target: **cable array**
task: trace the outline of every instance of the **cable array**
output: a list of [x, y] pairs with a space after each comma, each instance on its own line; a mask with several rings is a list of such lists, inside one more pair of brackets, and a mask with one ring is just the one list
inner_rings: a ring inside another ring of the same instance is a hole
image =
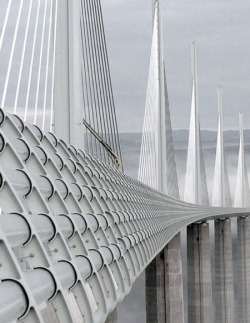
[[53, 76], [54, 64], [55, 40], [56, 30], [55, 26], [56, 20], [56, 0], [40, 0], [14, 1], [10, 0], [2, 5], [4, 17], [0, 36], [0, 68], [1, 72], [0, 87], [0, 98], [1, 106], [10, 112], [16, 113], [26, 121], [33, 123], [39, 126], [44, 130], [51, 130], [53, 91]]
[[161, 45], [162, 41], [161, 20], [159, 4], [155, 4], [154, 13], [151, 53], [149, 71], [147, 90], [144, 121], [142, 137], [141, 151], [139, 169], [138, 180], [175, 198], [179, 198], [179, 192], [176, 166], [171, 123], [165, 68], [163, 54], [163, 49]]
[[159, 94], [159, 87], [158, 52], [158, 47], [157, 43], [158, 31], [157, 24], [154, 24], [152, 39], [151, 56], [149, 70], [149, 74], [147, 90], [145, 110], [142, 139], [140, 159], [139, 167], [138, 180], [156, 189], [158, 188], [157, 165], [157, 146], [158, 116]]
[[[116, 118], [114, 100], [112, 88], [107, 50], [104, 29], [100, 0], [81, 0], [81, 19], [80, 23], [81, 45], [82, 53], [81, 72], [83, 93], [84, 113], [85, 120], [111, 148], [114, 153], [121, 158], [121, 153], [118, 134], [117, 122]], [[110, 159], [107, 151], [91, 133], [87, 128], [86, 131], [86, 148], [88, 152], [106, 162], [110, 163]]]
[[[54, 120], [54, 109], [53, 105], [54, 99], [55, 65], [57, 59], [56, 48], [57, 33], [60, 32], [57, 22], [58, 8], [61, 4], [56, 0], [25, 0], [16, 1], [8, 0], [2, 7], [3, 22], [0, 26], [1, 31], [0, 40], [0, 69], [1, 73], [0, 88], [0, 98], [1, 106], [9, 112], [17, 114], [25, 121], [37, 125], [43, 130], [52, 131]], [[108, 58], [100, 0], [80, 0], [79, 28], [80, 32], [80, 65], [82, 89], [83, 115], [85, 120], [110, 148], [113, 153], [121, 160], [121, 154], [115, 109]], [[103, 161], [113, 164], [108, 151], [86, 127], [86, 150]]]

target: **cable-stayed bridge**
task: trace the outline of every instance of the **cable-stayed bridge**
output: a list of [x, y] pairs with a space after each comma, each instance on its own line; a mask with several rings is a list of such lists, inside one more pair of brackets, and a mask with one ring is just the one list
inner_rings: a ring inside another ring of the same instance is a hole
[[[163, 54], [161, 1], [153, 1], [153, 18], [152, 45], [138, 181], [121, 172], [122, 163], [100, 0], [60, 1], [52, 0], [22, 1], [10, 0], [4, 2], [3, 18], [0, 40], [1, 74], [0, 149], [0, 322], [93, 322], [116, 321], [115, 308], [129, 292], [135, 280], [146, 269], [147, 322], [184, 322], [180, 231], [187, 227], [187, 254], [188, 322], [250, 322], [249, 249], [249, 188], [244, 152], [243, 119], [240, 115], [240, 148], [235, 200], [232, 207], [223, 143], [222, 100], [221, 88], [217, 89], [219, 117], [214, 187], [211, 207], [208, 197], [205, 168], [199, 122], [196, 44], [192, 43], [192, 97], [187, 166], [184, 201], [180, 201], [167, 91], [167, 85]], [[236, 303], [234, 292], [231, 221], [232, 216], [237, 218], [238, 270], [238, 298]], [[211, 267], [211, 254], [214, 249], [215, 261], [215, 289], [212, 288]], [[214, 247], [210, 251], [209, 220], [214, 220]]]

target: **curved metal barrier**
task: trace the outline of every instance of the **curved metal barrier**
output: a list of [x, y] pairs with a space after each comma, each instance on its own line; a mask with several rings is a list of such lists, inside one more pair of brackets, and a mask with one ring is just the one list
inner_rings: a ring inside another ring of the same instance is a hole
[[10, 322], [22, 317], [22, 322], [99, 322], [104, 322], [107, 316], [129, 292], [135, 280], [175, 234], [190, 223], [211, 219], [249, 214], [249, 209], [237, 209], [204, 207], [190, 204], [168, 197], [86, 154], [72, 146], [67, 145], [50, 133], [43, 134], [36, 126], [25, 125], [17, 116], [7, 114], [0, 110], [0, 277], [0, 322]]

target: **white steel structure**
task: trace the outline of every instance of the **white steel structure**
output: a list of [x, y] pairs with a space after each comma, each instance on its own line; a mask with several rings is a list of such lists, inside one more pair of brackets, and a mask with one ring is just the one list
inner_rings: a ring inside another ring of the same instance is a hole
[[205, 205], [209, 205], [208, 192], [207, 187], [205, 167], [204, 160], [202, 144], [200, 130], [200, 125], [198, 111], [198, 100], [197, 77], [197, 68], [196, 47], [196, 43], [193, 41], [191, 51], [191, 60], [192, 72], [191, 76], [192, 84], [191, 112], [190, 121], [189, 135], [188, 150], [187, 161], [186, 176], [184, 194], [184, 200], [188, 202], [193, 203]]
[[[234, 302], [232, 246], [230, 217], [238, 217], [238, 253], [240, 316], [240, 323], [250, 321], [250, 282], [246, 273], [250, 263], [250, 255], [248, 245], [250, 233], [249, 215], [250, 209], [230, 208], [229, 189], [224, 153], [221, 108], [221, 95], [217, 96], [220, 110], [213, 205], [225, 207], [209, 207], [206, 179], [198, 112], [196, 45], [192, 44], [192, 97], [187, 169], [184, 198], [187, 202], [180, 202], [173, 143], [163, 53], [161, 0], [153, 0], [153, 33], [139, 173], [139, 181], [130, 178], [109, 165], [109, 153], [117, 160], [121, 157], [101, 10], [100, 0], [7, 0], [3, 3], [4, 18], [1, 24], [0, 48], [1, 74], [4, 81], [0, 82], [1, 100], [0, 119], [0, 322], [44, 323], [103, 322], [129, 292], [135, 280], [147, 268], [153, 268], [154, 275], [145, 275], [156, 284], [156, 306], [150, 307], [147, 314], [156, 309], [157, 320], [147, 318], [148, 322], [184, 322], [179, 231], [188, 226], [188, 285], [189, 300], [188, 309], [189, 321], [193, 323], [209, 323], [213, 321], [208, 220], [215, 220], [216, 322], [234, 322]], [[241, 134], [235, 205], [243, 207], [249, 205], [249, 189], [244, 155], [243, 124], [241, 120]], [[7, 110], [18, 114], [24, 121], [15, 115], [9, 114]], [[83, 145], [94, 157], [82, 150]], [[26, 121], [37, 124], [31, 127]], [[163, 279], [165, 284], [158, 284]]]
[[1, 106], [10, 112], [18, 114], [26, 121], [37, 124], [44, 130], [53, 130], [53, 86], [54, 84], [56, 35], [55, 31], [56, 27], [57, 0], [37, 0], [17, 1], [9, 0], [1, 2], [1, 11], [3, 18], [0, 23], [0, 66], [1, 70], [0, 97]]
[[[175, 156], [173, 142], [171, 121], [169, 107], [163, 48], [162, 3], [160, 0], [152, 0], [153, 23], [152, 42], [146, 101], [139, 169], [138, 179], [142, 182], [174, 198], [179, 199], [179, 192], [176, 168]], [[146, 316], [147, 322], [162, 322], [167, 321], [171, 323], [178, 319], [179, 323], [183, 322], [184, 316], [183, 303], [182, 272], [180, 254], [180, 234], [172, 239], [166, 248], [162, 250], [150, 264], [146, 270], [145, 274], [146, 296]], [[172, 258], [173, 252], [175, 255], [175, 263], [173, 263]], [[175, 285], [175, 291], [170, 287]]]
[[70, 1], [72, 0], [61, 0], [56, 6], [56, 10], [55, 19], [56, 17], [55, 61], [53, 98], [54, 114], [54, 119], [55, 133], [66, 142], [69, 142], [83, 149], [84, 147], [84, 141], [82, 120], [84, 115], [83, 106], [83, 95], [82, 91], [80, 62], [81, 58], [80, 45], [80, 12], [81, 14], [80, 0]]
[[17, 117], [6, 114], [1, 110], [0, 115], [0, 140], [1, 144], [0, 163], [0, 199], [1, 203], [0, 242], [1, 265], [0, 270], [0, 321], [6, 323], [22, 318], [21, 322], [103, 322], [107, 316], [129, 291], [134, 281], [159, 252], [180, 229], [193, 222], [225, 216], [246, 215], [250, 210], [244, 209], [215, 208], [203, 207], [184, 203], [166, 196], [155, 190], [134, 180], [58, 139], [50, 133], [44, 134], [36, 127], [25, 124]]
[[153, 1], [153, 27], [151, 53], [148, 81], [143, 131], [141, 149], [138, 179], [142, 182], [164, 193], [179, 199], [179, 191], [177, 178], [176, 167], [173, 143], [171, 122], [169, 108], [168, 96], [164, 62], [162, 32], [161, 1]]
[[113, 164], [110, 155], [100, 142], [85, 125], [90, 125], [109, 149], [121, 160], [121, 155], [109, 67], [100, 0], [93, 1], [87, 0], [29, 0], [25, 1], [8, 0], [1, 2], [1, 13], [4, 19], [0, 23], [0, 69], [1, 73], [0, 86], [0, 106], [10, 112], [18, 115], [25, 121], [38, 125], [41, 129], [55, 133], [62, 139], [90, 152], [91, 154], [108, 163]]
[[243, 115], [241, 112], [239, 115], [240, 142], [239, 157], [238, 163], [238, 167], [235, 192], [234, 206], [237, 207], [246, 207], [250, 205], [250, 193], [249, 186], [248, 175], [245, 158], [244, 145], [243, 119]]
[[215, 164], [214, 183], [213, 187], [212, 206], [226, 206], [231, 207], [232, 205], [230, 190], [229, 183], [228, 173], [227, 169], [226, 158], [224, 151], [223, 127], [222, 99], [222, 88], [218, 86], [218, 133], [217, 140], [216, 159]]

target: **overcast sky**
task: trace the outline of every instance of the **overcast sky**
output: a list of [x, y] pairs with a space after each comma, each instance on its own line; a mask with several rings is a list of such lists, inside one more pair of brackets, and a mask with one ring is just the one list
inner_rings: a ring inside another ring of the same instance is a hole
[[[216, 87], [223, 85], [224, 129], [238, 129], [238, 115], [241, 110], [244, 114], [245, 128], [250, 128], [250, 2], [245, 0], [211, 0], [206, 2], [194, 0], [170, 0], [163, 1], [164, 38], [165, 62], [166, 66], [172, 124], [174, 129], [189, 128], [189, 123], [191, 87], [190, 74], [190, 52], [191, 42], [196, 40], [197, 44], [198, 68], [198, 82], [200, 121], [202, 129], [217, 129]], [[120, 132], [140, 132], [142, 128], [150, 54], [152, 19], [152, 9], [151, 0], [102, 0], [102, 4], [111, 71]]]

